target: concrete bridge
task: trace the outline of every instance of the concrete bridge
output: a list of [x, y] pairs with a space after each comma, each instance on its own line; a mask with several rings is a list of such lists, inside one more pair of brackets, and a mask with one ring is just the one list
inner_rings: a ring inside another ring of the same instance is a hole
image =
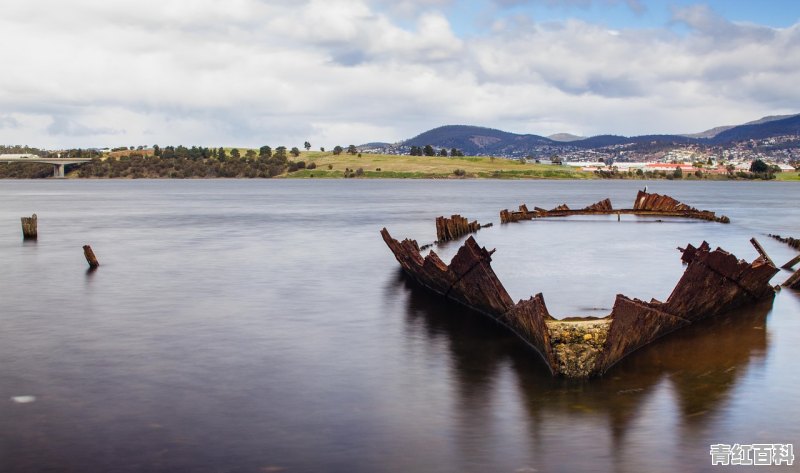
[[74, 164], [87, 162], [91, 160], [91, 158], [44, 158], [31, 154], [0, 154], [0, 162], [13, 163], [42, 163], [54, 165], [54, 178], [65, 178], [65, 165], [70, 164]]

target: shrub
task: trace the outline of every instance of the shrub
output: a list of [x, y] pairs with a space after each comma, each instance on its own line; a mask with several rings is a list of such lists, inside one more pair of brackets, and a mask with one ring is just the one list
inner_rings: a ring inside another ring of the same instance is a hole
[[455, 169], [453, 172], [454, 175], [459, 177], [463, 177], [466, 175], [466, 171], [463, 169]]

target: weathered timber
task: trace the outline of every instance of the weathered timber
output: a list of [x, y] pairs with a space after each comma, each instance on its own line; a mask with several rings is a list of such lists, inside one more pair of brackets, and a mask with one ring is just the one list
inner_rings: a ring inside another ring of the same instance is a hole
[[750, 242], [762, 257], [766, 259], [770, 264], [774, 265], [774, 263], [763, 248], [756, 238], [751, 238]]
[[476, 221], [470, 222], [465, 218], [460, 215], [455, 214], [449, 218], [442, 216], [436, 218], [437, 243], [455, 240], [465, 235], [476, 232], [483, 227], [483, 226]]
[[91, 269], [95, 269], [99, 267], [99, 263], [92, 249], [88, 244], [83, 246], [84, 255]]
[[34, 214], [30, 217], [21, 217], [21, 221], [23, 236], [24, 239], [38, 239], [38, 219], [36, 214]]
[[515, 304], [491, 268], [491, 256], [493, 252], [479, 246], [471, 235], [449, 263], [445, 264], [433, 250], [423, 258], [416, 242], [408, 239], [398, 242], [383, 228], [380, 234], [407, 275], [421, 285], [442, 296], [488, 316], [504, 325], [538, 352], [554, 375], [575, 378], [583, 378], [601, 375], [627, 355], [662, 336], [703, 319], [718, 316], [739, 307], [747, 306], [774, 296], [774, 289], [768, 281], [779, 271], [764, 253], [750, 264], [719, 248], [712, 251], [705, 241], [698, 248], [690, 244], [682, 251], [682, 259], [688, 266], [665, 303], [654, 300], [647, 302], [618, 295], [610, 315], [603, 318], [581, 318], [558, 320], [550, 315], [541, 294]]
[[796, 239], [792, 237], [783, 237], [779, 235], [768, 234], [768, 236], [776, 240], [786, 244], [795, 249], [800, 250], [800, 239]]
[[627, 214], [643, 216], [676, 217], [698, 219], [723, 223], [729, 223], [730, 219], [725, 216], [718, 216], [713, 212], [705, 210], [700, 210], [682, 203], [669, 196], [649, 193], [639, 190], [633, 208], [625, 209], [614, 209], [609, 198], [605, 199], [581, 209], [570, 209], [565, 203], [549, 210], [534, 206], [534, 211], [530, 211], [525, 204], [520, 205], [518, 211], [501, 210], [500, 215], [501, 223], [509, 223], [540, 218], [573, 216], [574, 215], [617, 215], [619, 219], [622, 214]]

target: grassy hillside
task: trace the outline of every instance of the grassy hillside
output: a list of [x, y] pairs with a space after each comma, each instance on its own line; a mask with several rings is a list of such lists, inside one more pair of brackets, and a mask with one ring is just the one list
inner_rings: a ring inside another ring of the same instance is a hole
[[364, 177], [375, 178], [459, 178], [455, 170], [463, 170], [465, 177], [491, 178], [590, 179], [595, 177], [592, 173], [584, 172], [563, 166], [534, 164], [499, 158], [479, 157], [422, 157], [399, 155], [364, 154], [360, 157], [344, 153], [337, 156], [330, 152], [302, 152], [295, 161], [303, 160], [307, 165], [314, 161], [317, 169], [306, 169], [285, 174], [284, 177], [295, 178], [342, 178], [348, 168], [353, 172], [361, 168]]

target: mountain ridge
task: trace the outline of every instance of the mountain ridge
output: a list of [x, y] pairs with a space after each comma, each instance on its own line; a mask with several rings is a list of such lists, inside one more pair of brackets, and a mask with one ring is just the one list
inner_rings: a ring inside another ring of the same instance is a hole
[[699, 144], [712, 146], [725, 145], [745, 140], [770, 138], [775, 136], [794, 135], [800, 137], [800, 114], [790, 115], [769, 116], [740, 125], [716, 127], [697, 134], [684, 135], [674, 134], [652, 134], [635, 136], [603, 135], [588, 137], [580, 137], [568, 134], [556, 134], [549, 137], [533, 134], [519, 134], [492, 128], [469, 125], [446, 125], [434, 128], [395, 145], [403, 147], [432, 145], [437, 148], [458, 149], [469, 155], [521, 156], [534, 151], [540, 155], [566, 148], [594, 149], [628, 144], [646, 146]]

